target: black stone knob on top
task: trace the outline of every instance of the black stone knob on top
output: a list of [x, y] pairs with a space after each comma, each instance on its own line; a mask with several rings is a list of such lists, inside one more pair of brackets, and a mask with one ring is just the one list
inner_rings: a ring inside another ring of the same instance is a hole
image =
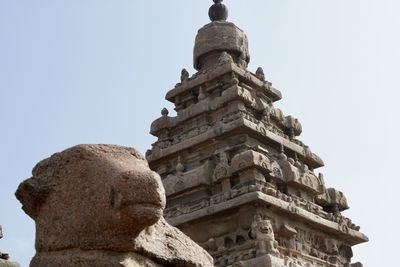
[[211, 21], [226, 21], [228, 17], [228, 8], [223, 4], [222, 3], [223, 0], [212, 0], [214, 1], [214, 5], [211, 6], [209, 10], [209, 16]]

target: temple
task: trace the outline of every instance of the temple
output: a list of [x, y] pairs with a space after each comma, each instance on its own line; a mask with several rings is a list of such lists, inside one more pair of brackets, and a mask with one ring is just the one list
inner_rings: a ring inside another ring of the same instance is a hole
[[160, 174], [166, 191], [167, 205], [164, 215], [170, 224], [177, 227], [205, 249], [213, 256], [215, 266], [280, 267], [310, 266], [331, 267], [360, 267], [362, 263], [352, 263], [352, 246], [368, 241], [367, 236], [360, 232], [360, 228], [341, 213], [349, 208], [344, 194], [333, 188], [327, 188], [322, 174], [314, 171], [325, 164], [308, 146], [298, 139], [303, 129], [299, 120], [275, 107], [274, 103], [282, 98], [281, 92], [272, 86], [271, 82], [267, 81], [262, 67], [252, 74], [247, 68], [250, 58], [247, 38], [244, 32], [234, 24], [227, 21], [228, 11], [222, 0], [215, 0], [209, 11], [211, 22], [198, 31], [194, 48], [194, 68], [198, 71], [191, 75], [183, 68], [179, 83], [166, 94], [166, 99], [175, 104], [176, 117], [169, 116], [168, 110], [163, 109], [160, 117], [151, 124], [151, 134], [158, 138], [146, 155], [151, 168]]

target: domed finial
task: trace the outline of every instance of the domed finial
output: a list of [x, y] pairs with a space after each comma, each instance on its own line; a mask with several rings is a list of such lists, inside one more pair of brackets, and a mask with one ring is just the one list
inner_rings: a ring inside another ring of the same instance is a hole
[[168, 116], [169, 112], [167, 108], [163, 108], [161, 112], [161, 115], [164, 116]]
[[214, 1], [214, 5], [211, 6], [209, 10], [209, 16], [211, 21], [226, 21], [228, 17], [228, 8], [223, 4], [222, 3], [223, 0], [212, 0]]

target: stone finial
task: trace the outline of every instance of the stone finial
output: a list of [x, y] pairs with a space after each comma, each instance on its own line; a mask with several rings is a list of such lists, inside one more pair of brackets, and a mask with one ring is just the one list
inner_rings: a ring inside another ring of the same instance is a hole
[[213, 266], [211, 257], [191, 240], [176, 229], [167, 224], [162, 216], [165, 205], [165, 192], [159, 175], [150, 169], [145, 159], [135, 149], [111, 145], [79, 145], [58, 153], [38, 163], [32, 172], [33, 176], [19, 185], [16, 195], [23, 205], [24, 211], [36, 221], [36, 254], [31, 263], [30, 267], [39, 267], [66, 266], [71, 267], [84, 266], [123, 267], [138, 266], [175, 266], [175, 261], [187, 266]]
[[256, 77], [262, 81], [265, 82], [266, 80], [266, 79], [263, 68], [262, 67], [258, 67], [256, 71]]
[[161, 111], [161, 115], [164, 116], [168, 116], [169, 112], [167, 108], [163, 108]]
[[214, 5], [211, 6], [209, 10], [209, 17], [211, 21], [226, 21], [228, 17], [228, 9], [223, 3], [222, 5], [223, 0], [213, 0], [214, 4]]
[[188, 80], [189, 78], [189, 73], [184, 67], [181, 72], [181, 77], [180, 79], [182, 83]]

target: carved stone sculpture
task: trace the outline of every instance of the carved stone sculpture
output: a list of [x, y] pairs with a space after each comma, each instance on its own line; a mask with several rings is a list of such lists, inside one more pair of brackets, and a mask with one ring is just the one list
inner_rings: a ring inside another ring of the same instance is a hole
[[279, 255], [279, 252], [277, 248], [277, 243], [274, 236], [273, 228], [270, 220], [263, 219], [260, 215], [255, 215], [253, 223], [251, 225], [250, 235], [257, 243], [258, 248], [257, 255], [263, 255], [268, 254], [275, 255]]
[[150, 170], [144, 158], [134, 149], [110, 145], [79, 145], [53, 155], [37, 164], [33, 171], [33, 176], [19, 185], [16, 195], [23, 205], [23, 209], [36, 223], [36, 254], [31, 263], [31, 267], [46, 267], [63, 266], [67, 267], [82, 266], [110, 267], [117, 266], [131, 267], [136, 266], [213, 266], [211, 257], [201, 248], [178, 230], [165, 222], [162, 216], [165, 205], [165, 193], [159, 175]]

